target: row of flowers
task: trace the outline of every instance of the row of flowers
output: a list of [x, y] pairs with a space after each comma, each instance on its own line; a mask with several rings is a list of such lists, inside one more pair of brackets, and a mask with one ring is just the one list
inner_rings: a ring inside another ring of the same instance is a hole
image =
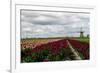
[[[50, 50], [50, 52], [54, 53], [52, 54], [57, 54], [61, 48], [65, 48], [68, 47], [68, 43], [67, 43], [66, 39], [62, 39], [64, 40], [60, 40], [46, 43], [47, 44], [40, 44], [36, 46], [34, 46], [34, 42], [32, 46], [32, 44], [28, 45], [30, 44], [21, 44], [21, 48], [22, 48], [29, 49], [30, 47], [32, 54], [34, 52], [38, 52], [44, 49], [46, 49]], [[23, 50], [24, 49], [22, 49], [22, 50]]]
[[84, 55], [85, 59], [89, 59], [89, 44], [80, 42], [80, 41], [75, 40], [71, 39], [62, 39], [61, 40], [46, 42], [48, 43], [38, 43], [40, 42], [36, 43], [32, 42], [34, 43], [22, 43], [21, 46], [21, 58], [22, 60], [20, 61], [25, 62], [35, 62], [50, 61], [56, 61], [61, 60], [59, 61], [64, 60], [70, 57], [71, 59], [75, 59], [71, 56], [72, 54], [72, 52], [71, 52], [69, 47], [68, 44], [67, 40], [68, 40], [73, 47]]
[[73, 47], [79, 51], [84, 55], [85, 59], [89, 59], [89, 44], [84, 42], [79, 41], [72, 39], [68, 39], [68, 40]]
[[39, 45], [35, 47], [28, 48], [24, 47], [27, 48], [23, 50], [22, 48], [21, 53], [21, 57], [23, 63], [24, 61], [27, 62], [35, 62], [50, 61], [60, 61], [58, 60], [62, 61], [60, 60], [65, 60], [67, 56], [71, 55], [70, 54], [69, 47], [68, 49], [68, 44], [66, 40], [67, 39], [62, 39], [64, 40], [60, 40], [46, 43], [47, 44], [42, 44], [40, 45], [39, 43]]

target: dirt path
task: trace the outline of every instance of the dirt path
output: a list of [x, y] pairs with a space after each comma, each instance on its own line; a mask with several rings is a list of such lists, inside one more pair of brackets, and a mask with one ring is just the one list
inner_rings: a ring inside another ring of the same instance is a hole
[[81, 58], [72, 46], [68, 40], [67, 41], [69, 46], [71, 50], [74, 55], [76, 60], [81, 60]]

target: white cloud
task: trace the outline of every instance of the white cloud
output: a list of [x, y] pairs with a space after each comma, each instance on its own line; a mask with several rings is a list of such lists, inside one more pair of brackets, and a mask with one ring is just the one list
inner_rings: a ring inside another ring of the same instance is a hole
[[69, 33], [71, 32], [75, 32], [80, 31], [81, 26], [83, 29], [84, 32], [85, 30], [85, 34], [89, 34], [89, 14], [77, 13], [69, 13], [65, 12], [67, 13], [59, 12], [48, 12], [44, 11], [46, 12], [42, 11], [28, 11], [22, 10], [21, 13], [21, 30], [22, 28], [21, 32], [22, 38], [29, 37], [49, 37], [64, 36], [79, 36], [79, 33]]

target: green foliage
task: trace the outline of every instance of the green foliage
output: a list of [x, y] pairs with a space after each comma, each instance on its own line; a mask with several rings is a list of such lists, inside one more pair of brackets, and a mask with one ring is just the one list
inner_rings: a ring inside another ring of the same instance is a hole
[[[47, 49], [42, 50], [42, 51], [31, 53], [31, 49], [26, 49], [28, 50], [21, 51], [21, 61], [22, 63], [27, 62], [27, 63], [32, 62], [43, 62], [44, 60], [53, 61], [63, 61], [68, 59], [68, 58], [72, 60], [74, 60], [74, 56], [69, 47], [65, 48], [62, 48], [59, 53], [55, 55], [53, 54]], [[82, 56], [83, 58], [82, 54], [78, 53]], [[29, 53], [30, 53], [30, 54], [29, 55]]]
[[[39, 52], [33, 53], [32, 54], [30, 49], [26, 49], [28, 50], [21, 51], [21, 62], [40, 62], [47, 58], [48, 54], [49, 54], [49, 50], [46, 49]], [[29, 55], [29, 53], [30, 53], [30, 54]]]

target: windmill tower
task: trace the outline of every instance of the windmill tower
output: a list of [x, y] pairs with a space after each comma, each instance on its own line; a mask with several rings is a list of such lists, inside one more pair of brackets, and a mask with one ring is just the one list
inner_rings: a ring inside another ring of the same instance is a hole
[[84, 36], [84, 31], [82, 30], [82, 26], [80, 29], [80, 37], [83, 38]]

